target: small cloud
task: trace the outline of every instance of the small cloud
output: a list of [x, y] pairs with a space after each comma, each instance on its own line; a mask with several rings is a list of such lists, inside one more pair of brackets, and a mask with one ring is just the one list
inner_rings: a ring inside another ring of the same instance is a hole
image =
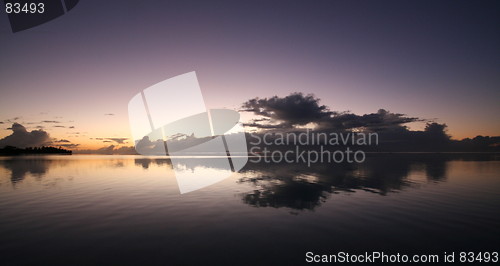
[[105, 142], [115, 142], [117, 144], [123, 144], [127, 143], [128, 138], [105, 138], [99, 137], [101, 138], [94, 138], [95, 140], [99, 140]]
[[21, 117], [13, 117], [15, 118], [7, 119], [7, 122], [12, 123], [15, 121], [19, 120]]
[[112, 113], [107, 113], [103, 115], [107, 116], [113, 116], [116, 114]]
[[43, 120], [42, 123], [62, 123], [60, 121], [52, 120]]
[[0, 124], [4, 124], [4, 122], [0, 121]]
[[52, 127], [59, 128], [65, 128], [65, 126], [57, 125], [56, 125]]
[[102, 140], [107, 140], [116, 142], [118, 144], [124, 144], [127, 142], [125, 141], [129, 139], [127, 138], [99, 138]]
[[75, 153], [82, 154], [121, 154], [136, 155], [137, 153], [134, 147], [135, 146], [123, 146], [119, 148], [113, 145], [108, 146], [100, 148], [101, 149], [87, 150], [79, 150], [75, 151]]
[[76, 128], [73, 126], [68, 127], [71, 129], [72, 129]]
[[78, 147], [80, 144], [61, 144], [57, 145], [59, 146], [71, 149], [74, 148]]
[[70, 141], [65, 139], [62, 139], [55, 141], [55, 143], [70, 143]]

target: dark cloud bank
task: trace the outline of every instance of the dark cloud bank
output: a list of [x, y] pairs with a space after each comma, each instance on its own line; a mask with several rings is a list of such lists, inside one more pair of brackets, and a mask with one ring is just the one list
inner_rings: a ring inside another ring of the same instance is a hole
[[[379, 137], [379, 144], [375, 146], [364, 146], [363, 151], [415, 152], [500, 152], [500, 137], [478, 136], [472, 139], [454, 140], [446, 133], [447, 124], [442, 124], [381, 109], [374, 113], [359, 115], [348, 112], [333, 111], [329, 107], [320, 104], [320, 100], [312, 95], [305, 95], [301, 93], [294, 93], [285, 97], [257, 98], [251, 99], [243, 103], [241, 111], [253, 113], [257, 118], [243, 125], [250, 130], [254, 130], [253, 135], [288, 133], [289, 134], [299, 134], [306, 131], [305, 127], [314, 128], [314, 132], [337, 133], [362, 132], [376, 132]], [[0, 140], [0, 148], [7, 146], [13, 146], [18, 148], [48, 146], [59, 146], [72, 149], [77, 148], [79, 144], [73, 144], [66, 140], [59, 140], [51, 139], [48, 133], [42, 129], [27, 131], [25, 127], [18, 123], [13, 123], [11, 128], [12, 134]], [[75, 153], [116, 154], [137, 154], [133, 146], [120, 146], [110, 145], [96, 150], [75, 150]], [[164, 144], [162, 140], [150, 140], [146, 138], [138, 142], [139, 149], [154, 149], [163, 150]], [[412, 122], [428, 122], [424, 131], [412, 131], [405, 125]], [[126, 143], [126, 138], [98, 138], [104, 142], [114, 142], [119, 145]], [[191, 137], [184, 141], [202, 142], [205, 140]], [[57, 121], [45, 121], [49, 123], [57, 123]], [[251, 141], [251, 137], [247, 135], [247, 141]], [[230, 134], [227, 138], [231, 138]]]
[[[300, 134], [306, 131], [305, 127], [313, 127], [315, 132], [335, 133], [364, 132], [376, 132], [379, 137], [379, 144], [375, 146], [362, 146], [363, 151], [382, 152], [491, 152], [500, 151], [500, 137], [490, 137], [478, 136], [472, 139], [454, 140], [446, 133], [447, 124], [442, 124], [415, 117], [408, 116], [402, 113], [395, 113], [382, 109], [370, 114], [358, 115], [347, 112], [332, 111], [326, 106], [320, 104], [320, 100], [312, 95], [305, 95], [301, 93], [294, 93], [285, 97], [257, 98], [251, 99], [242, 104], [241, 111], [253, 113], [259, 117], [244, 125], [249, 131], [253, 129], [252, 136], [247, 132], [248, 149], [252, 147], [251, 143], [253, 136], [262, 136], [267, 133], [277, 137], [279, 133]], [[146, 137], [137, 142], [137, 149], [142, 151], [146, 150], [153, 154], [164, 154], [164, 144], [162, 140], [151, 140]], [[76, 152], [106, 154], [137, 154], [133, 147], [118, 147], [112, 145], [97, 150]], [[405, 125], [412, 122], [428, 122], [424, 131], [412, 131]], [[177, 144], [182, 146], [189, 142], [194, 145], [207, 140], [190, 136]], [[262, 144], [271, 150], [282, 149], [289, 149], [289, 146], [273, 146]], [[311, 149], [318, 148], [318, 145], [307, 148]], [[226, 135], [226, 139], [232, 138], [232, 135]], [[117, 140], [109, 138], [103, 138], [103, 140]], [[330, 148], [337, 149], [340, 147], [335, 146]]]
[[29, 147], [55, 146], [67, 148], [75, 148], [79, 146], [78, 144], [73, 144], [69, 141], [64, 139], [59, 140], [51, 138], [47, 132], [41, 129], [29, 131], [22, 125], [18, 123], [13, 123], [11, 127], [7, 129], [12, 130], [12, 134], [0, 140], [0, 148], [10, 147], [14, 147], [23, 149]]
[[394, 113], [381, 109], [376, 113], [361, 115], [357, 115], [347, 112], [343, 112], [331, 111], [326, 105], [320, 105], [320, 99], [316, 98], [312, 95], [304, 95], [301, 93], [294, 93], [290, 95], [282, 98], [277, 96], [262, 99], [258, 98], [250, 99], [242, 105], [242, 111], [250, 112], [262, 117], [244, 125], [248, 127], [254, 127], [260, 129], [278, 129], [285, 130], [295, 129], [298, 127], [313, 124], [316, 130], [335, 131], [337, 132], [355, 129], [372, 132], [399, 129], [404, 127], [403, 124], [425, 120], [414, 117], [408, 117], [404, 114]]
[[[472, 139], [454, 140], [446, 133], [447, 125], [434, 122], [416, 117], [411, 117], [401, 113], [394, 113], [381, 108], [375, 113], [360, 115], [347, 112], [332, 111], [326, 106], [320, 104], [320, 100], [312, 95], [305, 95], [301, 93], [293, 93], [286, 97], [256, 98], [244, 102], [240, 111], [250, 112], [260, 117], [244, 125], [245, 127], [255, 129], [257, 134], [288, 132], [300, 134], [305, 131], [304, 126], [313, 127], [316, 132], [336, 132], [340, 133], [357, 132], [376, 132], [379, 136], [379, 145], [372, 147], [363, 147], [369, 151], [396, 151], [409, 152], [422, 151], [441, 152], [454, 151], [458, 152], [475, 151], [500, 151], [500, 137], [478, 136]], [[405, 125], [412, 122], [427, 122], [426, 126], [424, 131], [412, 131]]]
[[11, 146], [19, 148], [32, 147], [37, 147], [47, 145], [49, 145], [51, 141], [48, 133], [40, 129], [39, 130], [27, 131], [25, 127], [18, 123], [13, 123], [9, 129], [13, 131], [12, 134], [0, 140], [0, 148], [7, 146]]

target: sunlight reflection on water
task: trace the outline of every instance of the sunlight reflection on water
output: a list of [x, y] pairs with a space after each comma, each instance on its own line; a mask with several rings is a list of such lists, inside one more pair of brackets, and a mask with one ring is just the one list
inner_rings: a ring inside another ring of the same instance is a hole
[[[319, 164], [309, 168], [295, 164], [248, 164], [243, 170], [216, 184], [187, 194], [180, 195], [169, 159], [164, 157], [153, 158], [140, 156], [52, 156], [4, 157], [0, 159], [0, 250], [7, 260], [23, 263], [43, 262], [52, 264], [81, 263], [96, 263], [92, 258], [100, 257], [99, 263], [133, 264], [144, 260], [194, 264], [202, 263], [207, 259], [224, 265], [232, 258], [245, 257], [249, 265], [262, 261], [263, 257], [290, 264], [302, 262], [306, 250], [323, 251], [352, 250], [394, 250], [398, 251], [491, 249], [499, 246], [500, 162], [494, 158], [468, 158], [439, 155], [381, 155], [368, 158], [365, 163], [358, 165], [333, 165]], [[191, 165], [186, 157], [185, 171], [202, 166]], [[220, 170], [207, 168], [203, 170], [212, 173]], [[23, 256], [23, 252], [29, 252], [31, 256]], [[193, 251], [200, 256], [189, 256]]]

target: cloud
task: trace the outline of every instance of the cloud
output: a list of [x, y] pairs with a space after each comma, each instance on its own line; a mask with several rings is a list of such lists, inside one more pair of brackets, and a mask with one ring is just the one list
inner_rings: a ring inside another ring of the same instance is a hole
[[44, 120], [40, 122], [44, 123], [62, 123], [60, 121], [52, 120]]
[[384, 109], [380, 109], [375, 113], [361, 115], [357, 115], [350, 113], [343, 113], [318, 122], [319, 129], [350, 129], [359, 128], [372, 131], [380, 131], [398, 128], [407, 123], [419, 121], [423, 121], [424, 120], [414, 117], [408, 117], [404, 114], [390, 112]]
[[4, 122], [0, 121], [0, 124], [4, 124]]
[[55, 125], [52, 127], [59, 128], [65, 128], [65, 126], [59, 125]]
[[116, 142], [118, 144], [123, 144], [127, 142], [125, 141], [129, 139], [127, 138], [107, 138], [105, 139], [110, 140]]
[[318, 130], [348, 130], [352, 129], [377, 130], [384, 130], [402, 127], [403, 124], [424, 120], [414, 117], [408, 117], [404, 114], [394, 113], [381, 109], [374, 113], [362, 115], [358, 115], [347, 112], [340, 112], [332, 111], [326, 106], [319, 103], [320, 99], [311, 94], [305, 95], [301, 93], [294, 93], [290, 95], [282, 98], [277, 96], [262, 99], [258, 98], [251, 99], [242, 104], [242, 111], [251, 112], [261, 117], [253, 120], [249, 123], [244, 124], [244, 126], [262, 129], [292, 129], [309, 124], [314, 124]]
[[74, 149], [80, 146], [80, 144], [75, 144], [70, 142], [72, 141], [66, 139], [62, 139], [56, 140], [58, 139], [53, 139], [53, 142], [47, 143], [50, 145], [59, 147], [63, 147], [69, 149]]
[[12, 134], [0, 140], [0, 148], [7, 146], [12, 146], [20, 148], [31, 147], [36, 147], [50, 144], [50, 138], [47, 132], [40, 129], [31, 131], [31, 132], [27, 131], [25, 127], [18, 123], [13, 123], [9, 129], [13, 131]]
[[151, 141], [148, 136], [144, 136], [141, 140], [137, 141], [136, 140], [135, 150], [140, 154], [151, 154], [164, 155], [165, 153], [165, 145], [163, 141], [159, 140]]
[[125, 141], [129, 139], [127, 138], [95, 138], [95, 140], [103, 140], [103, 142], [110, 142], [112, 141], [117, 143], [118, 144], [123, 144], [128, 143]]
[[[277, 128], [292, 128], [295, 126], [305, 125], [311, 122], [317, 122], [330, 117], [334, 114], [324, 105], [319, 104], [320, 99], [314, 97], [314, 95], [310, 94], [304, 96], [302, 93], [294, 93], [290, 95], [282, 98], [277, 96], [262, 99], [256, 98], [249, 100], [242, 105], [243, 111], [252, 112], [257, 115], [267, 118], [271, 123], [274, 122]], [[253, 121], [257, 123], [262, 121]], [[271, 125], [267, 124], [267, 128]]]
[[116, 114], [112, 113], [107, 113], [103, 115], [107, 116], [113, 116]]
[[74, 126], [70, 126], [69, 129], [74, 129], [75, 127]]
[[57, 146], [63, 147], [68, 149], [72, 149], [76, 148], [81, 144], [74, 144], [68, 143], [70, 144], [58, 144]]
[[109, 155], [113, 154], [130, 155], [136, 155], [138, 154], [133, 146], [125, 146], [118, 148], [114, 145], [110, 145], [110, 146], [103, 147], [98, 149], [94, 149], [78, 150], [74, 151], [75, 154], [104, 154]]

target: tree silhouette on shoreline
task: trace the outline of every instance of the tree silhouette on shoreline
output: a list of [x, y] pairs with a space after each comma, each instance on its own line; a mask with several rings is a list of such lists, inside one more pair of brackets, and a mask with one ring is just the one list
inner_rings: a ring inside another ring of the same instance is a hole
[[62, 154], [71, 155], [72, 151], [64, 149], [60, 147], [59, 148], [47, 146], [37, 147], [28, 147], [23, 149], [12, 146], [7, 146], [1, 149], [0, 150], [0, 155], [21, 155], [42, 154]]

